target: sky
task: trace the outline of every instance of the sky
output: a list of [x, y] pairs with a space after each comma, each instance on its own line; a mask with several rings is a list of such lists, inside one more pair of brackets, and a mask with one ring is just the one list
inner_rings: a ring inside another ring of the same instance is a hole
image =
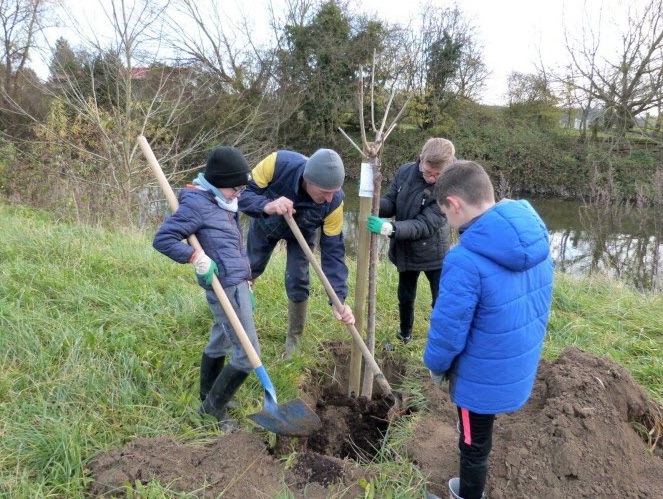
[[[485, 104], [502, 104], [506, 103], [507, 79], [510, 72], [534, 73], [541, 56], [547, 64], [558, 64], [566, 54], [564, 42], [564, 26], [576, 26], [581, 19], [583, 4], [588, 3], [590, 8], [598, 6], [602, 2], [598, 0], [548, 0], [544, 1], [530, 0], [459, 0], [457, 5], [473, 26], [483, 48], [484, 61], [490, 73], [481, 101]], [[385, 20], [402, 20], [416, 17], [421, 8], [421, 2], [417, 0], [362, 0], [363, 10], [368, 13], [375, 13]], [[433, 0], [432, 5], [447, 6], [452, 2]], [[607, 3], [616, 3], [617, 0], [606, 0]]]
[[[484, 104], [506, 104], [507, 79], [510, 72], [533, 73], [541, 57], [547, 65], [560, 63], [566, 55], [564, 36], [564, 29], [577, 30], [582, 18], [583, 8], [597, 13], [602, 4], [611, 7], [625, 4], [624, 0], [548, 0], [544, 1], [528, 0], [458, 0], [457, 4], [466, 18], [474, 27], [476, 36], [483, 48], [483, 58], [490, 75], [486, 82], [486, 87], [480, 99]], [[374, 13], [386, 21], [407, 24], [409, 20], [418, 18], [423, 0], [361, 0], [353, 5], [357, 10], [370, 14]], [[238, 2], [244, 13], [249, 12], [257, 24], [261, 23], [260, 15], [266, 15], [268, 0], [218, 0], [218, 4], [226, 7]], [[100, 17], [90, 13], [96, 2], [81, 2], [77, 0], [68, 0], [69, 4], [78, 10], [83, 4], [88, 18], [93, 19]], [[443, 7], [453, 5], [452, 1], [438, 0], [427, 0], [434, 5]], [[64, 35], [71, 42], [76, 33], [54, 32], [52, 36]], [[284, 0], [270, 0], [276, 5]], [[639, 3], [645, 0], [626, 0]]]

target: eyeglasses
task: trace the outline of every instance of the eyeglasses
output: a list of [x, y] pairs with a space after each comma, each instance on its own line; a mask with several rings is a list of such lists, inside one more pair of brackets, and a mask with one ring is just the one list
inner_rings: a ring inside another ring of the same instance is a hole
[[244, 186], [236, 187], [232, 187], [233, 190], [236, 195], [240, 195], [241, 194], [246, 190], [247, 186], [245, 184]]
[[437, 169], [435, 170], [424, 167], [422, 163], [420, 163], [419, 166], [419, 170], [423, 175], [425, 177], [436, 179], [441, 175], [442, 169]]

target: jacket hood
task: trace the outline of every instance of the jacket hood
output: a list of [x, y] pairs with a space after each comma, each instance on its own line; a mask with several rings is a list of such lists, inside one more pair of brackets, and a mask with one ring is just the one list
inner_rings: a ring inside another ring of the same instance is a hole
[[481, 215], [460, 237], [460, 243], [469, 250], [491, 260], [512, 271], [522, 271], [530, 269], [545, 260], [549, 255], [550, 249], [548, 232], [545, 224], [527, 200], [503, 200]]

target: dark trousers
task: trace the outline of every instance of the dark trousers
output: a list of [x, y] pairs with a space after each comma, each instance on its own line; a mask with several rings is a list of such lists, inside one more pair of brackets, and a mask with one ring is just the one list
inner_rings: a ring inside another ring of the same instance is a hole
[[[417, 286], [420, 271], [404, 271], [399, 273], [398, 293], [400, 324], [400, 332], [405, 336], [411, 335], [414, 321], [414, 305], [416, 296]], [[432, 298], [431, 310], [433, 308], [438, 294], [441, 269], [424, 271], [429, 282]]]
[[[247, 238], [247, 252], [251, 267], [252, 279], [258, 278], [264, 271], [276, 246], [283, 238], [286, 242], [286, 257], [285, 286], [288, 299], [293, 302], [301, 302], [307, 300], [310, 292], [309, 269], [308, 259], [298, 242], [292, 234], [285, 220], [278, 224], [270, 223], [272, 225], [252, 220]], [[303, 232], [312, 251], [315, 247], [316, 232]], [[271, 217], [277, 219], [282, 220], [282, 217]]]
[[489, 455], [492, 448], [492, 439], [493, 425], [495, 418], [495, 414], [477, 414], [457, 406], [461, 432], [459, 439], [460, 461], [460, 481], [459, 496], [465, 499], [480, 499], [485, 486], [488, 468]]

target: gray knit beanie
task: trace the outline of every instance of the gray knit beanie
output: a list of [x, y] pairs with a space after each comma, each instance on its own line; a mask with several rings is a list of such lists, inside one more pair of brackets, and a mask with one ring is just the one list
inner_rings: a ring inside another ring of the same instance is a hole
[[343, 185], [345, 175], [343, 162], [340, 156], [334, 150], [328, 149], [319, 149], [307, 160], [303, 174], [305, 180], [323, 189], [337, 189]]

